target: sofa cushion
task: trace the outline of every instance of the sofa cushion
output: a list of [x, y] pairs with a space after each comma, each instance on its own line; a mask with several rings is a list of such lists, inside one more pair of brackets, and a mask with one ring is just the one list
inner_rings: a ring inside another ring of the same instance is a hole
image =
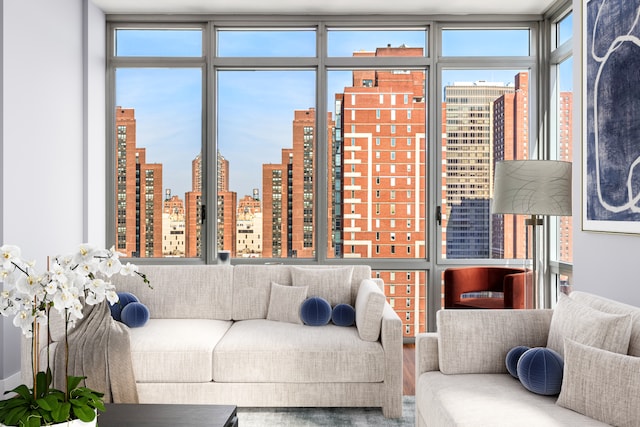
[[131, 353], [134, 373], [137, 382], [172, 382], [176, 383], [195, 382], [208, 382], [212, 381], [213, 350], [233, 323], [229, 321], [202, 319], [155, 319], [151, 318], [143, 328], [135, 328], [130, 330]]
[[362, 281], [356, 300], [355, 310], [356, 318], [356, 325], [360, 338], [367, 341], [377, 341], [379, 337], [380, 333], [382, 316], [386, 299], [384, 294], [376, 282], [372, 280], [368, 279]]
[[586, 345], [597, 347], [606, 350], [626, 354], [628, 350], [631, 330], [631, 318], [629, 314], [624, 315], [610, 314], [597, 310], [574, 300], [561, 293], [558, 302], [554, 310], [549, 331], [547, 346], [563, 356], [564, 350], [564, 339], [568, 338]]
[[346, 267], [321, 268], [303, 267], [291, 267], [292, 282], [294, 286], [309, 286], [308, 297], [320, 297], [326, 300], [332, 306], [342, 303], [351, 303], [351, 280], [353, 272], [353, 266]]
[[557, 404], [609, 424], [619, 426], [637, 426], [640, 419], [640, 358], [610, 352], [581, 344], [568, 339], [565, 342], [565, 377]]
[[331, 306], [328, 301], [320, 297], [312, 297], [305, 300], [300, 307], [300, 315], [305, 325], [314, 326], [320, 326], [328, 324], [331, 319], [331, 315], [332, 311]]
[[525, 389], [518, 380], [507, 374], [471, 374], [447, 375], [437, 371], [423, 373], [416, 381], [416, 417], [428, 420], [427, 426], [480, 426], [503, 427], [577, 426], [584, 427], [598, 426], [602, 427], [608, 425], [556, 405], [556, 397], [534, 394]]
[[277, 382], [294, 383], [365, 382], [380, 382], [384, 380], [384, 352], [379, 342], [367, 342], [359, 339], [356, 327], [340, 327], [331, 324], [315, 327], [257, 319], [235, 322], [214, 350], [214, 382], [235, 382], [264, 383]]
[[272, 282], [270, 297], [267, 316], [267, 320], [279, 321], [302, 324], [300, 313], [301, 305], [306, 298], [307, 294], [307, 287], [301, 287], [285, 286]]
[[632, 327], [629, 345], [628, 354], [634, 356], [640, 357], [640, 308], [612, 300], [588, 293], [579, 291], [572, 291], [570, 297], [574, 300], [606, 313], [617, 314], [630, 314], [632, 318]]
[[[234, 271], [234, 267], [230, 266], [210, 265], [141, 265], [138, 270], [148, 276], [152, 289], [137, 276], [128, 276], [114, 275], [111, 279], [119, 292], [124, 291], [134, 293], [149, 309], [154, 319], [206, 319], [231, 320], [232, 310], [232, 290]], [[178, 303], [185, 300], [189, 303]]]
[[439, 367], [444, 374], [489, 373], [507, 373], [505, 358], [510, 349], [518, 345], [537, 347], [546, 345], [551, 318], [553, 314], [552, 310], [439, 310], [436, 314], [438, 337]]
[[291, 280], [290, 267], [285, 265], [239, 265], [234, 267], [233, 286], [233, 311], [232, 316], [233, 320], [260, 319], [266, 319], [270, 299], [271, 283], [273, 282], [283, 285], [291, 285]]

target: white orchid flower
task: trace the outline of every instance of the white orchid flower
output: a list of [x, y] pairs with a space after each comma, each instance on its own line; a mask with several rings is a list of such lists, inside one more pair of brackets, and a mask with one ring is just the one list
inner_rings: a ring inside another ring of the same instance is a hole
[[122, 265], [118, 258], [108, 258], [103, 260], [99, 264], [99, 268], [100, 272], [104, 274], [108, 277], [110, 277], [114, 274], [118, 273], [122, 269]]
[[54, 309], [55, 308], [61, 313], [66, 309], [71, 308], [75, 302], [78, 298], [69, 290], [62, 290], [56, 293], [53, 298]]
[[33, 325], [35, 318], [31, 313], [31, 311], [27, 309], [23, 309], [18, 311], [15, 316], [13, 320], [13, 325], [22, 329], [24, 335], [29, 338], [32, 334]]
[[19, 247], [12, 245], [4, 245], [0, 247], [0, 260], [2, 263], [3, 268], [7, 269], [11, 266], [11, 262], [15, 259], [20, 257], [21, 253]]
[[82, 244], [79, 249], [77, 253], [75, 253], [73, 258], [73, 262], [77, 264], [81, 264], [89, 262], [94, 260], [96, 249], [93, 245], [87, 244]]
[[134, 264], [128, 262], [120, 269], [120, 274], [124, 276], [134, 276], [137, 271], [138, 273], [138, 266]]
[[41, 277], [32, 275], [23, 275], [16, 281], [16, 290], [21, 293], [25, 294], [31, 298], [35, 297], [42, 290], [41, 281]]
[[79, 299], [76, 299], [73, 303], [68, 312], [70, 316], [70, 326], [75, 327], [75, 320], [83, 318], [83, 306]]
[[106, 298], [111, 306], [112, 305], [113, 305], [119, 301], [119, 298], [115, 289], [109, 289], [105, 294]]

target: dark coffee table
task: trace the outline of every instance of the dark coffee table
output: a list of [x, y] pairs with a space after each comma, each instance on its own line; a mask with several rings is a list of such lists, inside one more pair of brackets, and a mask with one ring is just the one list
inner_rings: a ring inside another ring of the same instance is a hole
[[236, 406], [228, 405], [201, 405], [179, 404], [106, 404], [106, 412], [98, 414], [98, 427], [146, 427], [169, 427], [184, 426], [203, 427], [207, 426], [216, 427], [238, 427], [238, 421], [236, 411]]

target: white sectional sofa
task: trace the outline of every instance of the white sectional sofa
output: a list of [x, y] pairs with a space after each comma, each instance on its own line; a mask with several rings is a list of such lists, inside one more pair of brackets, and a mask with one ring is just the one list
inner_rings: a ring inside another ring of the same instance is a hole
[[[135, 277], [113, 277], [117, 290], [133, 293], [149, 309], [150, 319], [143, 327], [129, 329], [132, 365], [139, 403], [233, 404], [242, 407], [381, 407], [385, 417], [394, 418], [402, 416], [402, 323], [384, 297], [381, 280], [372, 278], [369, 266], [324, 267], [275, 265], [145, 266], [139, 268], [151, 280], [152, 290]], [[285, 318], [300, 307], [299, 294], [292, 285], [308, 286], [306, 296], [322, 296], [334, 305], [341, 302], [352, 304], [356, 310], [356, 325], [348, 327], [334, 325], [312, 326], [290, 322]], [[273, 283], [283, 286], [272, 292]]]
[[[492, 426], [603, 426], [607, 425], [640, 426], [640, 309], [583, 292], [572, 292], [569, 297], [562, 295], [555, 310], [442, 310], [437, 313], [437, 332], [418, 335], [416, 345], [416, 426]], [[532, 393], [507, 372], [505, 358], [510, 349], [520, 345], [531, 347], [546, 347], [559, 351], [565, 360], [560, 396], [545, 396]]]

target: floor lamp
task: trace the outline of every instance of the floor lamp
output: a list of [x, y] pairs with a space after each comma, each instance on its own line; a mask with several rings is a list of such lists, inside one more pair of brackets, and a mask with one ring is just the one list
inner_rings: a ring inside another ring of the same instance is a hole
[[568, 216], [572, 214], [571, 193], [571, 163], [562, 161], [538, 160], [514, 160], [497, 162], [495, 168], [492, 213], [497, 214], [512, 214], [531, 215], [525, 222], [527, 228], [531, 226], [532, 238], [533, 308], [545, 308], [545, 301], [544, 286], [545, 279], [540, 280], [539, 257], [540, 241], [538, 232], [544, 228], [543, 216], [549, 215], [558, 216]]

